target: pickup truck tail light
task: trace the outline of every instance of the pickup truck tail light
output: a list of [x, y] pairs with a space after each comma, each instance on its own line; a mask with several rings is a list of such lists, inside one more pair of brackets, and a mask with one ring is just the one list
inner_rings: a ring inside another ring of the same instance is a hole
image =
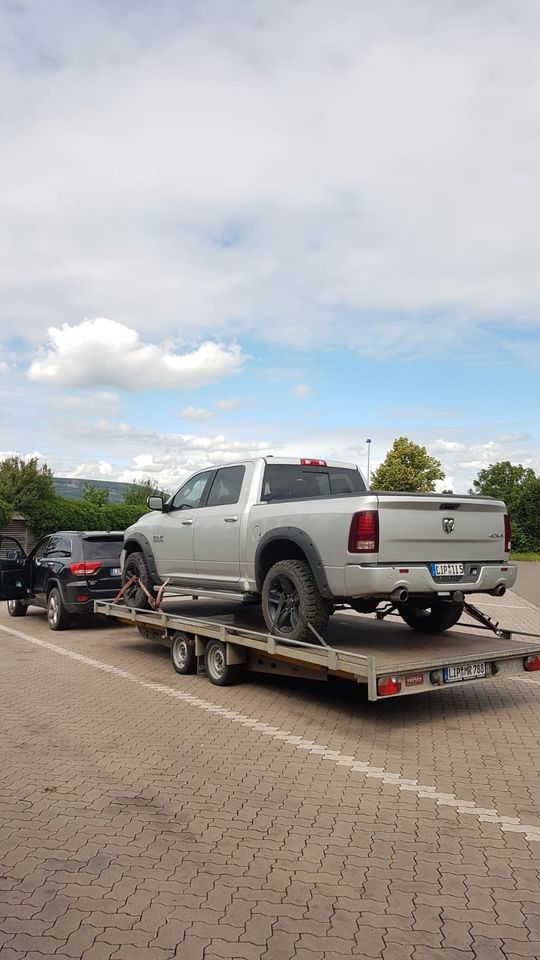
[[378, 511], [373, 510], [371, 511], [362, 511], [355, 514], [352, 519], [349, 536], [349, 543], [348, 547], [349, 553], [371, 553], [378, 552], [379, 548], [379, 524]]
[[509, 515], [505, 513], [504, 518], [504, 545], [505, 552], [510, 552], [511, 548], [512, 532], [511, 520]]
[[97, 561], [75, 562], [70, 565], [71, 573], [75, 576], [93, 576], [101, 566], [101, 562]]

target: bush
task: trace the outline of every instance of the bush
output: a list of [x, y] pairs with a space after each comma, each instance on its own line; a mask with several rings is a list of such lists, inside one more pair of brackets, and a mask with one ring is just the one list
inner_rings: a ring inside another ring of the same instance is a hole
[[0, 528], [6, 526], [10, 521], [13, 513], [12, 509], [8, 503], [4, 500], [0, 498]]
[[39, 506], [26, 511], [27, 520], [34, 531], [40, 537], [59, 530], [124, 530], [148, 511], [143, 505], [133, 506], [107, 504], [101, 507], [88, 502], [70, 500], [56, 496], [48, 499]]

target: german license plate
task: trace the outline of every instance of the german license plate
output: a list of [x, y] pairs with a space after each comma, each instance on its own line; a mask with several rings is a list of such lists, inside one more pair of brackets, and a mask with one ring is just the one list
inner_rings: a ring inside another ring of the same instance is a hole
[[477, 662], [477, 663], [458, 665], [443, 668], [443, 677], [445, 683], [456, 682], [466, 680], [472, 680], [486, 677], [486, 666], [485, 662]]
[[431, 563], [431, 572], [433, 577], [461, 577], [464, 573], [464, 563], [456, 563], [445, 562], [441, 563]]
[[121, 568], [117, 567], [113, 568], [110, 568], [110, 576], [120, 576], [121, 574]]

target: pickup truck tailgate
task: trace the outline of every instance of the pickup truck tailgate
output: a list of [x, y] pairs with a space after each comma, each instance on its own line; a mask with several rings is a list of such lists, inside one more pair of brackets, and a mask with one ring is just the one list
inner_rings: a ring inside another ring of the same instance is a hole
[[507, 510], [502, 502], [488, 498], [470, 497], [446, 497], [437, 495], [377, 493], [378, 502], [380, 539], [379, 562], [388, 563], [447, 561], [501, 561], [506, 560], [504, 515]]

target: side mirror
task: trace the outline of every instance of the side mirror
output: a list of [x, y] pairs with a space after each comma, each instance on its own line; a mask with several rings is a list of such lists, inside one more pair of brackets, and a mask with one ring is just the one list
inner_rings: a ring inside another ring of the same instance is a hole
[[163, 507], [164, 505], [163, 498], [159, 496], [149, 496], [146, 501], [149, 509], [152, 510], [163, 512]]

